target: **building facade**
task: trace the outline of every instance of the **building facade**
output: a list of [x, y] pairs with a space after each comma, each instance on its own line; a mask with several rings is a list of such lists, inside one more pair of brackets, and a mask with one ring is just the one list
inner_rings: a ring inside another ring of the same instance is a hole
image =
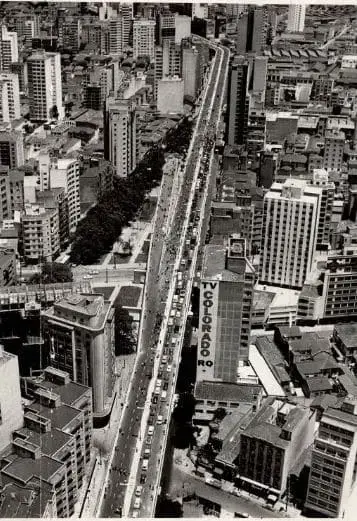
[[8, 31], [5, 25], [1, 25], [0, 40], [0, 70], [7, 72], [11, 72], [11, 63], [18, 62], [19, 55], [18, 52], [18, 44], [17, 33]]
[[274, 183], [269, 191], [264, 195], [264, 225], [263, 229], [259, 279], [263, 283], [294, 289], [302, 288], [307, 275], [310, 271], [317, 241], [317, 231], [321, 202], [321, 188], [310, 186], [304, 181], [289, 178], [284, 184]]
[[350, 400], [346, 400], [339, 409], [330, 407], [322, 415], [317, 436], [314, 442], [305, 509], [313, 512], [321, 517], [342, 518], [349, 497], [356, 479], [357, 437], [357, 403], [355, 398]]
[[226, 140], [229, 145], [241, 145], [246, 143], [248, 127], [249, 105], [248, 86], [250, 74], [250, 63], [244, 57], [240, 56], [235, 58], [230, 65], [228, 81], [227, 112]]
[[290, 32], [303, 32], [305, 24], [305, 17], [306, 5], [293, 4], [289, 6], [287, 29]]
[[30, 119], [33, 121], [45, 122], [53, 118], [59, 119], [63, 119], [64, 115], [64, 109], [62, 99], [61, 57], [59, 53], [39, 52], [33, 54], [29, 57], [27, 62], [28, 70], [28, 79], [29, 99]]
[[59, 229], [59, 213], [57, 208], [50, 209], [46, 209], [37, 205], [27, 203], [21, 220], [22, 226], [23, 254], [28, 261], [39, 262], [53, 262], [60, 250]]
[[215, 245], [206, 245], [203, 264], [203, 270], [200, 289], [200, 304], [198, 346], [197, 374], [196, 381], [211, 381], [215, 380], [236, 383], [239, 366], [245, 366], [248, 362], [254, 278], [255, 272], [247, 257], [246, 244], [245, 240], [235, 237], [230, 237], [227, 257], [225, 247], [219, 248]]
[[72, 380], [92, 388], [93, 402], [93, 414], [98, 417], [109, 415], [112, 406], [114, 382], [114, 312], [110, 303], [105, 301], [102, 295], [80, 295], [76, 294], [65, 298], [61, 301], [55, 303], [53, 307], [43, 313], [44, 327], [44, 335], [51, 348], [53, 355], [52, 366], [58, 369], [68, 372]]
[[154, 61], [155, 57], [155, 36], [156, 24], [154, 20], [149, 20], [139, 19], [133, 21], [133, 54], [134, 60], [140, 56], [149, 56], [150, 61]]
[[0, 122], [10, 122], [14, 120], [19, 119], [21, 115], [20, 108], [20, 99], [19, 78], [17, 74], [0, 72]]
[[271, 397], [269, 397], [242, 433], [239, 458], [239, 478], [243, 486], [253, 489], [273, 494], [279, 499], [286, 491], [289, 474], [294, 465], [303, 452], [313, 441], [315, 425], [315, 414], [309, 408]]
[[138, 155], [138, 138], [136, 130], [136, 106], [135, 101], [131, 99], [125, 100], [116, 100], [113, 98], [108, 98], [106, 105], [106, 110], [104, 126], [105, 152], [105, 158], [111, 162], [114, 168], [116, 175], [120, 177], [126, 177], [136, 166]]
[[5, 351], [0, 344], [0, 452], [11, 443], [12, 435], [13, 431], [23, 426], [23, 413], [21, 400], [20, 383], [20, 376], [17, 356], [16, 356]]

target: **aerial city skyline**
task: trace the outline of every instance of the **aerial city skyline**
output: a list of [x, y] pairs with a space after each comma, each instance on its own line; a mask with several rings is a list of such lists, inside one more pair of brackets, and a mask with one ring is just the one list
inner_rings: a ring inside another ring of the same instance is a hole
[[0, 2], [0, 518], [60, 517], [241, 517], [352, 518], [357, 505], [356, 472], [357, 454], [357, 9], [354, 5], [71, 2]]

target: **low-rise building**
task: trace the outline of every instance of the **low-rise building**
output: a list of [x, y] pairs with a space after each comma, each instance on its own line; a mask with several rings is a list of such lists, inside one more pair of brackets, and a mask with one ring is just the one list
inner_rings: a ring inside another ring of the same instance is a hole
[[0, 245], [0, 287], [9, 286], [15, 284], [17, 279], [16, 268], [16, 255], [13, 249], [3, 248]]
[[267, 496], [272, 494], [279, 498], [285, 493], [289, 474], [290, 471], [302, 453], [313, 441], [316, 414], [307, 407], [290, 403], [286, 401], [272, 397], [267, 399], [249, 424], [241, 434], [240, 445], [239, 470], [239, 478], [241, 485], [259, 493], [265, 492]]

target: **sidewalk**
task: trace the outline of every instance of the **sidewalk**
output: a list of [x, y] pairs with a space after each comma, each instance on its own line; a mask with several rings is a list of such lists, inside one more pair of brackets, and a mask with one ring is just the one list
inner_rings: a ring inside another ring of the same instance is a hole
[[[175, 449], [174, 456], [174, 464], [180, 471], [192, 476], [203, 481], [204, 481], [204, 477], [198, 476], [195, 472], [195, 466], [193, 462], [187, 454], [187, 449], [179, 450], [181, 449]], [[279, 512], [281, 508], [286, 515], [286, 517], [302, 518], [301, 511], [289, 504], [286, 507], [286, 502], [282, 500], [277, 502], [272, 510], [273, 512]], [[250, 493], [242, 489], [239, 489], [239, 497], [243, 497], [253, 503], [262, 507], [267, 508], [267, 504], [265, 499]], [[232, 482], [221, 480], [222, 484], [222, 490], [231, 494], [235, 488]]]
[[124, 355], [116, 357], [115, 366], [116, 381], [115, 390], [117, 394], [115, 402], [113, 406], [113, 410], [109, 425], [102, 429], [95, 429], [93, 433], [93, 455], [91, 463], [91, 469], [88, 477], [84, 481], [79, 500], [76, 504], [74, 518], [82, 517], [85, 518], [96, 517], [99, 500], [100, 495], [102, 491], [107, 471], [109, 457], [119, 425], [135, 361], [136, 353], [128, 355]]

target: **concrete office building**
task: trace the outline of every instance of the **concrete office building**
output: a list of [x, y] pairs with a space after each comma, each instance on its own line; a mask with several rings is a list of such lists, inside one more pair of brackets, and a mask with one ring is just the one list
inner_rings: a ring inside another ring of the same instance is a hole
[[249, 52], [254, 52], [259, 53], [264, 49], [266, 42], [266, 12], [264, 7], [260, 6], [249, 6], [247, 10], [238, 17], [237, 25], [236, 50], [238, 54], [243, 54]]
[[149, 20], [139, 19], [133, 21], [133, 54], [134, 60], [140, 56], [149, 56], [150, 61], [154, 61], [155, 57], [155, 32], [156, 24], [154, 20]]
[[23, 133], [15, 131], [9, 132], [0, 132], [0, 166], [6, 166], [10, 168], [10, 169], [19, 167], [24, 164], [24, 154]]
[[139, 144], [136, 129], [136, 121], [137, 117], [136, 110], [136, 104], [133, 99], [119, 100], [112, 98], [108, 98], [106, 104], [106, 108], [104, 126], [105, 152], [105, 159], [109, 160], [113, 165], [117, 176], [122, 177], [126, 177], [131, 171], [135, 169], [138, 157]]
[[343, 156], [346, 140], [344, 132], [335, 130], [331, 130], [326, 132], [325, 137], [324, 158], [323, 163], [323, 167], [327, 170], [341, 171], [343, 163]]
[[275, 495], [278, 500], [286, 490], [289, 473], [305, 449], [313, 443], [315, 424], [315, 413], [307, 407], [290, 403], [284, 400], [269, 397], [264, 403], [246, 428], [241, 432], [239, 460], [239, 478], [241, 485], [259, 493], [263, 491]]
[[326, 251], [328, 248], [330, 240], [332, 210], [335, 191], [335, 186], [333, 182], [329, 182], [327, 169], [313, 169], [313, 185], [321, 188], [322, 192], [317, 234], [317, 242], [316, 247], [320, 252], [321, 250]]
[[23, 254], [28, 261], [37, 262], [51, 262], [55, 260], [60, 250], [59, 223], [59, 211], [55, 208], [46, 210], [46, 209], [37, 205], [27, 203], [21, 220], [22, 226]]
[[109, 302], [105, 301], [102, 295], [84, 295], [75, 294], [55, 303], [53, 307], [43, 313], [44, 337], [51, 347], [53, 355], [52, 367], [68, 372], [72, 380], [92, 388], [93, 404], [93, 413], [96, 418], [106, 417], [110, 415], [113, 397], [114, 381], [114, 311]]
[[79, 177], [80, 179], [79, 162], [77, 159], [67, 158], [59, 158], [52, 162], [51, 163], [49, 178], [49, 189], [59, 188], [63, 188], [67, 196], [68, 206], [68, 223], [70, 231], [74, 231], [80, 219], [81, 214], [80, 211], [80, 192]]
[[0, 71], [0, 122], [10, 122], [21, 117], [20, 104], [20, 96], [19, 79], [17, 74], [9, 73], [4, 73]]
[[308, 512], [312, 511], [318, 517], [343, 518], [344, 510], [355, 483], [356, 475], [357, 445], [357, 399], [353, 397], [345, 400], [339, 408], [328, 407], [321, 419], [317, 436], [314, 443], [305, 508]]
[[242, 55], [234, 58], [229, 68], [227, 104], [227, 109], [226, 140], [229, 145], [241, 145], [246, 143], [248, 126], [249, 106], [248, 85], [251, 72], [251, 64]]
[[5, 25], [1, 25], [0, 40], [0, 70], [7, 72], [11, 72], [11, 64], [19, 61], [18, 46], [18, 42], [17, 33], [8, 31]]
[[20, 376], [17, 356], [16, 356], [5, 351], [0, 344], [0, 452], [11, 443], [12, 433], [17, 429], [21, 428], [23, 424], [23, 413], [20, 388]]
[[301, 289], [311, 268], [314, 253], [316, 249], [318, 223], [320, 212], [322, 192], [320, 187], [310, 186], [305, 181], [293, 179], [287, 179], [284, 184], [274, 183], [269, 191], [264, 195], [264, 212], [262, 242], [259, 279], [261, 283], [274, 285], [294, 289]]
[[292, 32], [303, 32], [305, 24], [305, 17], [306, 5], [300, 4], [294, 4], [289, 6], [288, 18], [287, 27], [287, 31]]
[[[1, 498], [11, 499], [15, 512], [28, 512], [30, 517], [72, 517], [85, 476], [89, 469], [92, 440], [92, 413], [91, 390], [77, 383], [71, 382], [67, 373], [48, 367], [40, 376], [21, 379], [21, 386], [26, 402], [23, 413], [23, 424], [13, 430], [11, 444], [3, 451], [0, 479], [2, 485]], [[18, 487], [31, 493], [31, 501], [21, 508], [21, 495], [17, 494], [11, 495], [11, 491], [18, 491]], [[0, 500], [0, 512], [6, 512], [7, 504]], [[38, 488], [40, 488], [42, 497], [38, 498]], [[20, 388], [18, 379], [16, 383]]]
[[215, 245], [207, 245], [205, 249], [200, 290], [200, 301], [197, 372], [196, 381], [220, 381], [236, 383], [239, 367], [247, 364], [251, 323], [251, 313], [255, 272], [246, 255], [246, 241], [234, 236], [229, 239], [228, 254], [225, 247], [219, 248]]
[[158, 111], [162, 114], [167, 114], [171, 113], [182, 114], [184, 110], [184, 79], [177, 77], [166, 77], [159, 81], [158, 86], [158, 90], [157, 105]]
[[29, 107], [31, 121], [45, 122], [56, 116], [61, 120], [64, 116], [64, 109], [62, 99], [61, 57], [59, 53], [52, 53], [40, 51], [31, 55], [27, 61], [28, 71]]

